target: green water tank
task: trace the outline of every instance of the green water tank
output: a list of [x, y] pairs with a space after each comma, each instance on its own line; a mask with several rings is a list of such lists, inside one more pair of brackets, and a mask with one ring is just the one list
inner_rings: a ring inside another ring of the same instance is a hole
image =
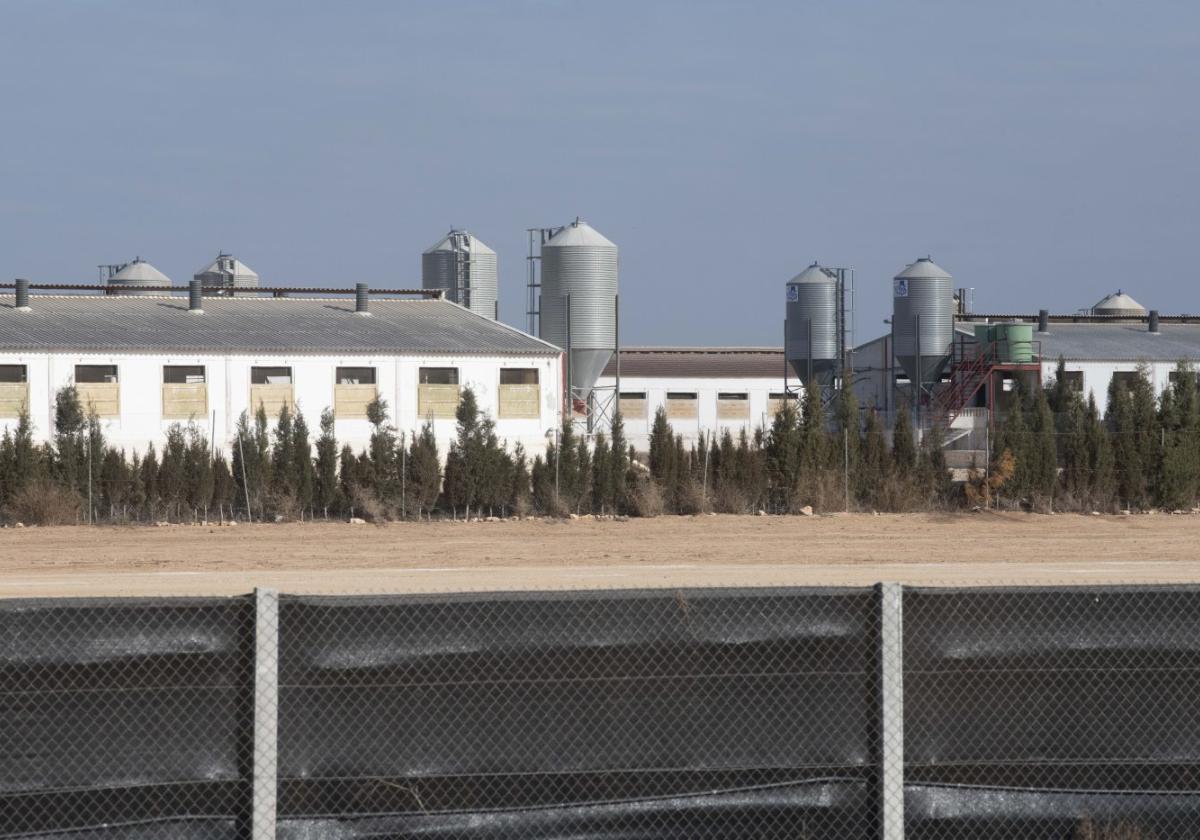
[[1029, 364], [1033, 362], [1033, 335], [1034, 325], [1027, 323], [1010, 323], [997, 326], [998, 355], [1001, 362], [1012, 364]]

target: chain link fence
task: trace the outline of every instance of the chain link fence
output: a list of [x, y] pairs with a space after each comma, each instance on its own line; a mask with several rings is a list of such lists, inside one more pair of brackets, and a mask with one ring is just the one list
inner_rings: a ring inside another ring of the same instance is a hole
[[1062, 838], [1066, 840], [1157, 840], [1200, 836], [1200, 587], [926, 589], [884, 584], [871, 588], [706, 589], [367, 596], [288, 596], [266, 591], [239, 598], [0, 601], [0, 837], [222, 840], [392, 838]]

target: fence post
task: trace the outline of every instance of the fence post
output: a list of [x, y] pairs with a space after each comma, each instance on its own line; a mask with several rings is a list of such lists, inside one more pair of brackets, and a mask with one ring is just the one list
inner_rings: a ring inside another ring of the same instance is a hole
[[273, 589], [255, 588], [256, 617], [255, 640], [253, 757], [252, 840], [276, 840], [277, 776], [278, 670], [278, 642], [279, 628], [278, 591]]
[[879, 689], [880, 693], [879, 713], [880, 761], [880, 835], [883, 840], [903, 840], [905, 833], [904, 810], [903, 651], [903, 586], [894, 582], [880, 583]]

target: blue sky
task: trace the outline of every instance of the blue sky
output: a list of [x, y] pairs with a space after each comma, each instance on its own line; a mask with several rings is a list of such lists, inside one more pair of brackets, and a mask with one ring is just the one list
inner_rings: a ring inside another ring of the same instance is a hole
[[83, 283], [96, 277], [95, 265], [144, 256], [182, 284], [220, 248], [238, 254], [271, 284], [416, 284], [420, 252], [454, 224], [474, 231], [501, 254], [501, 318], [523, 326], [525, 229], [584, 217], [621, 246], [622, 330], [625, 344], [780, 344], [785, 281], [813, 260], [857, 268], [859, 339], [879, 334], [890, 308], [890, 276], [927, 252], [975, 292], [978, 310], [1074, 311], [1120, 286], [1163, 312], [1200, 312], [1200, 2], [932, 2], [720, 3], [414, 2], [314, 4], [0, 1], [0, 276]]

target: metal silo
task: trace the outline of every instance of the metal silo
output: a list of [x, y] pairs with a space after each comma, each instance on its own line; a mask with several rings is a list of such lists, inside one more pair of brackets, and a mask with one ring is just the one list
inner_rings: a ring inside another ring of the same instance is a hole
[[440, 289], [445, 291], [446, 298], [488, 318], [497, 319], [498, 281], [498, 266], [496, 252], [467, 231], [451, 230], [448, 234], [422, 254], [422, 284], [425, 289]]
[[110, 288], [109, 294], [128, 296], [152, 296], [163, 293], [147, 290], [148, 287], [162, 287], [171, 285], [171, 280], [149, 263], [137, 257], [133, 262], [123, 265], [109, 277], [107, 283]]
[[260, 283], [259, 275], [238, 259], [229, 254], [219, 253], [215, 259], [206, 267], [193, 275], [194, 280], [200, 280], [203, 290], [210, 292], [218, 291], [231, 295], [237, 290], [253, 290], [258, 288]]
[[919, 385], [937, 382], [949, 358], [953, 337], [953, 277], [926, 256], [917, 260], [895, 276], [893, 283], [894, 302], [893, 319], [894, 355], [911, 380]]
[[571, 390], [578, 396], [589, 392], [613, 355], [617, 345], [618, 247], [586, 223], [577, 219], [548, 240], [541, 248], [540, 337], [569, 351], [568, 364]]
[[839, 361], [838, 334], [837, 278], [832, 273], [815, 262], [787, 283], [786, 294], [785, 353], [789, 364], [804, 385], [814, 378], [824, 388], [832, 383]]

